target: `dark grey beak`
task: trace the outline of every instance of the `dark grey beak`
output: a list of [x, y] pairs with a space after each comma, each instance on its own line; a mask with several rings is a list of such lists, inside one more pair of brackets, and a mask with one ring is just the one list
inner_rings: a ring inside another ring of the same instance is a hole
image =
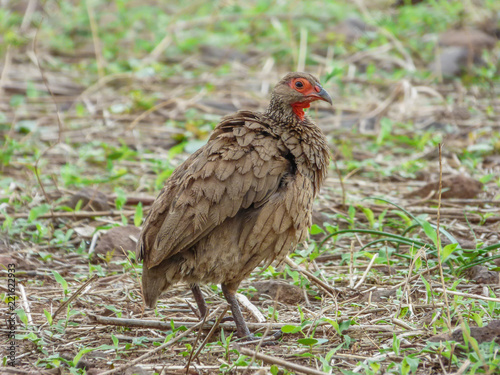
[[331, 97], [326, 90], [324, 90], [320, 85], [320, 90], [317, 95], [318, 95], [319, 99], [327, 102], [333, 105], [332, 99]]

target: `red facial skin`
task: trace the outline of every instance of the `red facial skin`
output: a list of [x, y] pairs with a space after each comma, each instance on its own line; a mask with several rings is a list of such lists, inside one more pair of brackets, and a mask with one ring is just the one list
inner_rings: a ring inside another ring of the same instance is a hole
[[[301, 78], [296, 78], [291, 80], [289, 84], [291, 88], [304, 95], [304, 100], [299, 102], [291, 103], [292, 108], [294, 113], [298, 116], [301, 121], [304, 119], [305, 114], [303, 108], [310, 108], [310, 103], [317, 100], [325, 100], [317, 94], [322, 90], [320, 86], [313, 86], [308, 80]], [[297, 81], [302, 83], [302, 87], [297, 87], [296, 85]]]

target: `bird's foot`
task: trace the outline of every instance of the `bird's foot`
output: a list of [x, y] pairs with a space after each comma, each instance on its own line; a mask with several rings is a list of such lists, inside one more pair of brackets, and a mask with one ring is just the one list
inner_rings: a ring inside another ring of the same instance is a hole
[[272, 346], [277, 345], [280, 343], [276, 340], [278, 340], [282, 337], [282, 333], [280, 329], [273, 334], [268, 336], [266, 336], [263, 341], [262, 338], [253, 334], [248, 335], [238, 340], [240, 343], [245, 344], [257, 344], [262, 341], [262, 345], [265, 346]]
[[220, 322], [221, 323], [227, 322], [234, 321], [234, 318], [231, 316], [225, 316], [227, 317], [223, 317]]

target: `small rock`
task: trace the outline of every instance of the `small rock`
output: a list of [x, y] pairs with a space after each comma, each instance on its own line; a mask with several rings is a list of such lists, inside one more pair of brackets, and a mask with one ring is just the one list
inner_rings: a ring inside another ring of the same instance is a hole
[[479, 64], [482, 60], [480, 56], [472, 52], [467, 47], [452, 46], [443, 48], [436, 56], [436, 61], [430, 64], [429, 68], [434, 74], [443, 76], [444, 77], [451, 77], [460, 75], [465, 68], [474, 64]]
[[[442, 199], [449, 199], [453, 198], [464, 199], [471, 199], [473, 198], [482, 191], [483, 184], [480, 182], [468, 177], [459, 175], [449, 177], [442, 179]], [[439, 182], [432, 182], [417, 190], [405, 195], [406, 198], [412, 198], [416, 196], [424, 198], [428, 197], [432, 191], [436, 192], [430, 197], [433, 199], [438, 199]]]
[[[487, 326], [483, 327], [470, 327], [470, 335], [477, 340], [478, 344], [485, 342], [496, 341], [494, 342], [500, 343], [500, 320], [492, 320]], [[451, 341], [456, 341], [464, 344], [462, 329], [457, 329], [451, 334], [441, 334], [431, 337], [428, 341], [432, 342]]]
[[476, 265], [468, 269], [465, 276], [476, 283], [481, 284], [499, 284], [499, 273], [495, 271], [491, 271], [485, 266]]
[[463, 29], [457, 30], [456, 29], [446, 31], [439, 36], [439, 44], [444, 47], [437, 56], [436, 61], [428, 67], [436, 74], [440, 73], [444, 77], [449, 77], [458, 75], [462, 72], [464, 68], [483, 63], [481, 56], [482, 51], [486, 49], [493, 49], [497, 42], [496, 38], [483, 32], [484, 31], [473, 29]]
[[[19, 254], [15, 253], [8, 253], [0, 256], [0, 270], [9, 268], [8, 265], [14, 263], [16, 271], [21, 271], [36, 270], [38, 265], [33, 264], [27, 260], [22, 258]], [[0, 252], [3, 250], [0, 246]]]
[[482, 168], [485, 169], [489, 169], [496, 168], [500, 167], [500, 155], [496, 154], [498, 155], [491, 155], [487, 156], [483, 159]]
[[123, 258], [124, 256], [122, 249], [122, 247], [126, 254], [128, 250], [135, 251], [136, 245], [136, 241], [135, 241], [129, 237], [139, 238], [140, 229], [131, 225], [114, 227], [100, 238], [94, 252], [96, 254], [105, 255], [114, 251], [113, 255], [116, 257]]
[[439, 37], [439, 44], [443, 46], [450, 47], [448, 46], [464, 47], [472, 51], [480, 52], [484, 49], [493, 49], [497, 42], [496, 38], [487, 34], [482, 31], [474, 29], [463, 29], [459, 30], [449, 30], [443, 33]]
[[17, 262], [12, 256], [6, 255], [0, 255], [0, 269], [3, 269], [5, 266], [5, 269], [7, 269], [9, 264], [17, 264]]
[[67, 204], [70, 207], [74, 209], [77, 205], [80, 200], [82, 200], [81, 210], [90, 211], [107, 211], [111, 209], [107, 201], [107, 196], [101, 192], [95, 189], [88, 188], [84, 188], [73, 195]]
[[258, 300], [263, 294], [275, 299], [279, 287], [280, 291], [278, 298], [278, 301], [283, 303], [295, 305], [295, 304], [303, 302], [304, 298], [302, 289], [297, 286], [289, 284], [285, 282], [275, 281], [262, 281], [250, 284], [258, 291], [253, 294], [252, 300]]

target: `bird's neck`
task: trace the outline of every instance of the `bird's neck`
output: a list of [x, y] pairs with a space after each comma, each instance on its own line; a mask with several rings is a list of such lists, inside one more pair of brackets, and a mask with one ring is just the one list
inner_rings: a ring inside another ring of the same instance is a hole
[[287, 103], [284, 103], [278, 100], [274, 97], [272, 97], [269, 105], [265, 113], [265, 115], [280, 124], [284, 124], [288, 127], [295, 127], [299, 125], [304, 120], [305, 116], [303, 109], [309, 107], [309, 105], [305, 106], [304, 105], [300, 106], [301, 103], [295, 103], [299, 105], [293, 106]]
[[[293, 157], [297, 170], [302, 174], [312, 180], [316, 195], [323, 180], [326, 176], [328, 166], [330, 158], [330, 153], [327, 141], [320, 129], [310, 118], [303, 113], [303, 109], [308, 107], [294, 108], [289, 104], [280, 103], [272, 100], [264, 115], [273, 121], [270, 129], [278, 136]], [[302, 116], [295, 112], [301, 110]]]

